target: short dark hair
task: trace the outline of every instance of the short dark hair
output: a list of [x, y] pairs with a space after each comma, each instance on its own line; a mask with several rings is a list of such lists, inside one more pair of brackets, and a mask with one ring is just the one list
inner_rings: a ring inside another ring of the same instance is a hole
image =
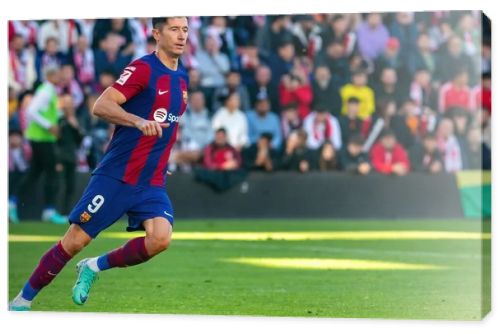
[[164, 27], [163, 26], [167, 23], [169, 19], [174, 18], [180, 17], [187, 18], [186, 16], [170, 16], [166, 17], [153, 17], [152, 20], [152, 24], [153, 28], [160, 30]]
[[349, 137], [348, 144], [352, 144], [362, 146], [364, 142], [364, 141], [363, 137], [359, 134], [354, 134]]
[[218, 128], [215, 132], [215, 133], [219, 133], [221, 132], [225, 134], [227, 133], [226, 129], [223, 127]]
[[349, 99], [347, 101], [348, 104], [360, 104], [360, 102], [361, 102], [359, 98], [352, 96], [354, 97], [349, 97]]

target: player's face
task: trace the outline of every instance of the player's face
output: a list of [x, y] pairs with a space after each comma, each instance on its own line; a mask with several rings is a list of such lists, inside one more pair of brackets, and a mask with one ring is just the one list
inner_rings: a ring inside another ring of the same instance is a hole
[[183, 17], [169, 18], [168, 21], [161, 30], [154, 30], [154, 36], [158, 43], [159, 48], [168, 54], [179, 57], [182, 55], [186, 46], [188, 34], [188, 23], [187, 18]]

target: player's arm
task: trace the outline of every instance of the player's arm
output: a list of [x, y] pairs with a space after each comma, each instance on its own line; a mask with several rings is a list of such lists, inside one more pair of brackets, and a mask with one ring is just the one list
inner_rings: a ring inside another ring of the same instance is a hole
[[127, 99], [122, 93], [113, 87], [109, 87], [103, 92], [94, 105], [92, 112], [95, 116], [114, 124], [131, 127], [137, 127], [145, 136], [155, 136], [162, 137], [162, 128], [168, 127], [169, 123], [159, 123], [155, 121], [149, 121], [126, 111], [121, 106], [121, 104], [125, 103]]

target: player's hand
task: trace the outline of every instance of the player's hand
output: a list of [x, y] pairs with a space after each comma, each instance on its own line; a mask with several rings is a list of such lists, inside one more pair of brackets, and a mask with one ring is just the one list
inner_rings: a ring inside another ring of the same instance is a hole
[[171, 123], [160, 123], [156, 121], [142, 120], [136, 124], [136, 128], [137, 128], [146, 136], [155, 136], [162, 137], [163, 129], [169, 127]]

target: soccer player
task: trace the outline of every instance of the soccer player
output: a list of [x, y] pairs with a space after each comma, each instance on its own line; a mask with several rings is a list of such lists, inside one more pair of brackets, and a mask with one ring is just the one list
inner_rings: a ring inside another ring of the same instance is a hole
[[101, 95], [94, 105], [93, 114], [116, 125], [113, 137], [105, 155], [94, 172], [84, 193], [68, 217], [70, 226], [63, 238], [44, 254], [31, 276], [15, 299], [10, 304], [10, 310], [19, 311], [30, 310], [32, 301], [42, 288], [48, 285], [63, 268], [65, 264], [103, 231], [126, 213], [128, 217], [127, 231], [145, 230], [145, 236], [132, 239], [122, 246], [98, 257], [84, 259], [77, 264], [78, 277], [72, 292], [72, 300], [79, 305], [83, 305], [99, 272], [113, 268], [137, 265], [145, 262], [168, 248], [171, 238], [174, 219], [172, 205], [165, 191], [165, 181], [170, 151], [175, 141], [179, 118], [186, 109], [188, 80], [187, 73], [179, 60], [187, 43], [188, 25], [186, 17], [153, 18], [153, 35], [156, 41], [156, 51], [134, 61], [126, 67], [118, 80]]

